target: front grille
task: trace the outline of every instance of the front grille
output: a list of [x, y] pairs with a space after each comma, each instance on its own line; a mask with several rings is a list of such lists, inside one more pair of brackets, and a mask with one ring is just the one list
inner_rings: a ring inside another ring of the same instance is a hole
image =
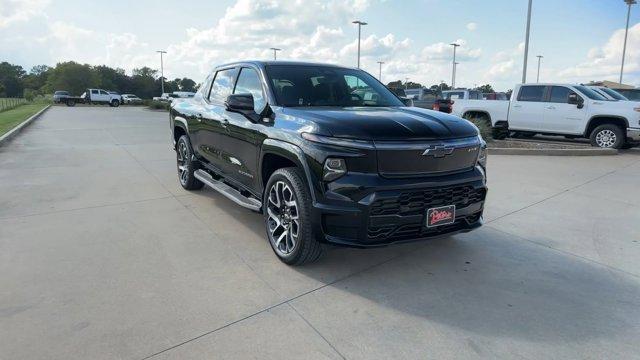
[[477, 202], [483, 201], [486, 195], [486, 188], [477, 188], [467, 185], [465, 186], [457, 186], [401, 192], [399, 195], [387, 198], [381, 198], [375, 201], [370, 208], [370, 216], [383, 215], [399, 215], [403, 216], [410, 215], [421, 214], [429, 208], [448, 205], [456, 205], [456, 208], [461, 208]]

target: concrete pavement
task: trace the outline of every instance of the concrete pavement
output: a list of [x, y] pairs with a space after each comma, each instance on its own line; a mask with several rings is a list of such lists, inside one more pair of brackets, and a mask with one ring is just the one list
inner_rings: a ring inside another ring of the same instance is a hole
[[127, 107], [55, 107], [0, 150], [0, 359], [71, 359], [328, 358], [332, 359], [445, 358], [640, 358], [640, 199], [637, 194], [640, 156], [631, 154], [606, 157], [546, 157], [494, 156], [489, 158], [489, 196], [484, 227], [471, 233], [433, 241], [369, 250], [332, 248], [320, 262], [299, 269], [279, 263], [266, 241], [261, 216], [241, 208], [209, 189], [188, 193], [178, 185], [166, 113]]

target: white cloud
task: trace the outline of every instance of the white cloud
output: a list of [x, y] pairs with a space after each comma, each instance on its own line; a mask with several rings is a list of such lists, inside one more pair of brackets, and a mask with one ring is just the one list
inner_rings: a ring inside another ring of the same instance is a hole
[[473, 22], [471, 22], [467, 24], [466, 27], [469, 31], [475, 31], [477, 28], [477, 23]]
[[[620, 29], [615, 31], [604, 45], [590, 49], [587, 54], [586, 60], [574, 66], [560, 70], [557, 75], [564, 79], [569, 79], [573, 81], [583, 81], [607, 79], [617, 81], [620, 69], [624, 39], [624, 29]], [[640, 83], [640, 23], [629, 28], [625, 61], [625, 69], [624, 82], [634, 84]]]
[[17, 22], [24, 22], [35, 16], [43, 15], [43, 10], [50, 2], [50, 0], [0, 0], [0, 28], [5, 28]]

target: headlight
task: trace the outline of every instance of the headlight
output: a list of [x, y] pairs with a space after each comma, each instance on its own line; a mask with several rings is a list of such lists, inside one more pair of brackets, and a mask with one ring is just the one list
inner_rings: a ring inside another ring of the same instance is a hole
[[488, 154], [486, 142], [480, 137], [481, 142], [480, 146], [480, 150], [478, 154], [478, 157], [477, 162], [484, 168], [486, 168], [487, 162], [487, 156]]
[[323, 171], [323, 180], [328, 181], [332, 181], [337, 179], [346, 174], [347, 170], [346, 163], [344, 159], [340, 158], [327, 158], [325, 161]]

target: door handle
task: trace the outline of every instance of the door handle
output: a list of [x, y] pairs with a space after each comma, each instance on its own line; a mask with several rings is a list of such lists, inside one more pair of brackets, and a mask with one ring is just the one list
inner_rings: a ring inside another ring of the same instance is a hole
[[556, 107], [552, 106], [548, 106], [547, 109], [551, 109], [552, 110], [556, 109]]
[[517, 108], [521, 108], [521, 105], [515, 105], [512, 107]]

